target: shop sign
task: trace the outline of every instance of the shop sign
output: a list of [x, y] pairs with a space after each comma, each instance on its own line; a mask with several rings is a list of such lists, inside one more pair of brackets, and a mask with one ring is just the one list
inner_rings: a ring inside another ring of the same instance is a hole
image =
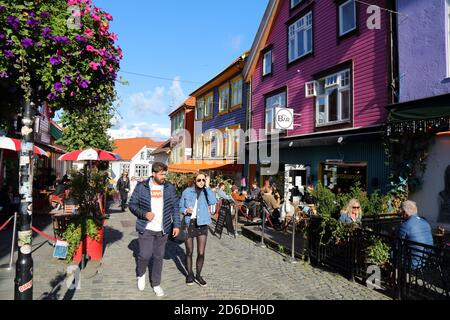
[[293, 118], [294, 120], [294, 111], [293, 109], [285, 108], [275, 108], [275, 129], [284, 130], [292, 130], [294, 127]]

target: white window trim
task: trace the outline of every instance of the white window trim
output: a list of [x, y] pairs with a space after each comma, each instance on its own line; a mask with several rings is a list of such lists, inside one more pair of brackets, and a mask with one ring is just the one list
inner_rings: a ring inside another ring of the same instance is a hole
[[[355, 0], [349, 0], [339, 5], [339, 36], [343, 36], [347, 34], [352, 31], [356, 30], [357, 26], [357, 19], [356, 4]], [[342, 8], [347, 4], [353, 1], [354, 14], [355, 20], [355, 24], [353, 28], [343, 32], [343, 23], [342, 25], [343, 19], [343, 15]]]
[[[230, 87], [228, 82], [227, 84], [219, 88], [219, 113], [221, 113], [227, 111], [229, 111], [228, 110], [230, 106]], [[227, 108], [223, 108], [223, 97], [226, 97], [227, 99]], [[225, 90], [226, 92], [226, 94], [222, 94], [224, 93]]]
[[[275, 108], [277, 107], [273, 107], [267, 108], [267, 99], [276, 96], [283, 94], [284, 94], [285, 98], [285, 106], [277, 106], [281, 108], [286, 108], [288, 107], [287, 100], [288, 96], [287, 89], [286, 91], [280, 92], [276, 94], [266, 97], [265, 102], [265, 114], [264, 123], [265, 135], [269, 135], [275, 133], [281, 133], [282, 131], [283, 130], [276, 129], [275, 126]], [[272, 113], [272, 126], [270, 129], [270, 133], [267, 126], [267, 114], [270, 110]]]
[[[240, 76], [237, 77], [231, 80], [230, 104], [229, 108], [233, 108], [237, 106], [241, 106], [243, 101], [243, 86], [244, 86], [243, 82], [243, 78]], [[239, 101], [235, 101], [235, 93], [236, 91], [234, 86], [240, 82], [241, 83], [239, 87], [239, 90], [237, 90], [237, 94], [236, 98], [241, 98], [236, 100], [241, 100]]]
[[[305, 97], [307, 98], [312, 97], [316, 97], [317, 95], [318, 89], [317, 91], [318, 82], [316, 81], [305, 82]], [[313, 93], [310, 94], [308, 88], [311, 84], [313, 87]]]
[[[268, 75], [272, 73], [272, 50], [270, 50], [265, 53], [264, 52], [263, 61], [263, 76], [264, 76]], [[267, 57], [270, 53], [270, 69], [268, 72], [266, 66], [266, 61]]]
[[[290, 46], [291, 40], [293, 37], [295, 39], [294, 44], [294, 46], [297, 46], [298, 41], [297, 40], [297, 34], [298, 34], [296, 29], [294, 29], [294, 35], [292, 36], [290, 35], [291, 31], [291, 28], [293, 28], [297, 22], [298, 22], [304, 18], [307, 22], [307, 18], [310, 14], [311, 16], [311, 20], [312, 22], [312, 11], [309, 11], [309, 12], [305, 14], [301, 17], [289, 25], [288, 32], [288, 59], [289, 63], [295, 61], [300, 58], [309, 54], [313, 51], [313, 45], [311, 45], [311, 50], [307, 51], [302, 55], [291, 57], [291, 50]], [[313, 23], [311, 22], [311, 43], [313, 44], [314, 39], [313, 38]], [[307, 37], [304, 37], [304, 44], [306, 48], [307, 38]], [[295, 54], [299, 53], [298, 52], [298, 47], [296, 51], [295, 49]], [[306, 33], [307, 28], [306, 30], [301, 31]]]
[[[329, 77], [337, 75], [337, 84], [332, 86], [326, 87], [324, 89], [324, 93], [320, 95], [317, 92], [317, 98], [315, 103], [316, 121], [315, 126], [318, 127], [327, 127], [327, 126], [351, 122], [351, 116], [352, 100], [353, 96], [351, 83], [352, 84], [353, 77], [350, 69], [344, 69], [337, 73], [328, 75], [325, 77], [317, 80], [317, 84], [320, 81], [325, 80]], [[342, 116], [342, 97], [341, 92], [349, 90], [350, 92], [350, 106], [349, 115], [348, 119], [342, 119], [334, 121], [328, 121], [329, 115], [329, 108], [328, 99], [329, 95], [327, 93], [337, 88], [338, 92], [337, 101], [338, 104], [337, 107], [338, 118]], [[318, 104], [321, 97], [325, 97], [325, 124], [318, 124], [319, 115], [319, 111]], [[344, 86], [341, 85], [341, 76], [347, 72], [351, 73], [350, 74], [350, 81], [348, 85]]]

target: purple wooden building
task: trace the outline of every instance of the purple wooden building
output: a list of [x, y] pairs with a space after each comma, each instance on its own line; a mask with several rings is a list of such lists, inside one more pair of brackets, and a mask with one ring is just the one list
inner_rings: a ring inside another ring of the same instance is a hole
[[[379, 14], [368, 11], [368, 5], [352, 0], [270, 0], [254, 42], [243, 74], [251, 87], [251, 98], [250, 127], [261, 131], [251, 137], [250, 145], [266, 140], [276, 131], [280, 134], [280, 168], [282, 172], [285, 164], [301, 164], [305, 170], [302, 185], [320, 182], [337, 191], [347, 191], [357, 180], [370, 191], [386, 188], [387, 174], [382, 143], [383, 127], [387, 119], [386, 106], [393, 102], [393, 93], [390, 85], [393, 71], [391, 57], [391, 20], [388, 12], [380, 9]], [[292, 130], [276, 130], [276, 108], [293, 109], [293, 120], [294, 126]], [[263, 168], [254, 165], [248, 176], [261, 174]], [[389, 4], [384, 0], [371, 0], [372, 4], [387, 8]], [[375, 21], [381, 28], [373, 28]]]

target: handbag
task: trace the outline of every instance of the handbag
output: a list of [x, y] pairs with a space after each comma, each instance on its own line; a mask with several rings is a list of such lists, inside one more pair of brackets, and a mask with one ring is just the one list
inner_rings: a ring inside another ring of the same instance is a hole
[[185, 219], [186, 218], [182, 217], [180, 231], [177, 237], [173, 237], [171, 232], [170, 239], [172, 241], [178, 244], [182, 244], [186, 241], [188, 234], [188, 227], [186, 224]]

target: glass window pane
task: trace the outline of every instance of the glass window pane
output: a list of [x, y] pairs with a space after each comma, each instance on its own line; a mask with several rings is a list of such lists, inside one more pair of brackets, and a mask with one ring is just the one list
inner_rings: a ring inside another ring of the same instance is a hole
[[328, 121], [332, 122], [333, 121], [337, 121], [338, 119], [338, 103], [337, 99], [338, 89], [328, 90]]
[[317, 100], [317, 106], [318, 110], [317, 117], [317, 124], [325, 124], [326, 120], [325, 116], [325, 98], [324, 96], [320, 96]]
[[340, 10], [341, 12], [341, 34], [343, 34], [355, 28], [356, 24], [355, 15], [355, 1], [351, 1], [346, 4], [342, 5]]
[[303, 31], [299, 31], [297, 34], [297, 44], [298, 52], [297, 57], [303, 56], [305, 52], [304, 39], [304, 33]]
[[350, 117], [350, 90], [346, 90], [341, 92], [341, 104], [342, 116], [342, 120], [348, 120]]

